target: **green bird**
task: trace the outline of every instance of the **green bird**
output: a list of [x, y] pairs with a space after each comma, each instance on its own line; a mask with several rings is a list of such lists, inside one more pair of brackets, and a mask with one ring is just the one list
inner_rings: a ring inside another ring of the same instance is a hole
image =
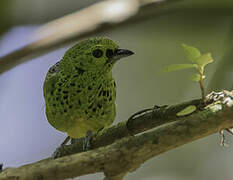
[[68, 50], [66, 52], [62, 59], [50, 68], [46, 76], [43, 88], [46, 108], [46, 114], [48, 122], [56, 129], [67, 133], [67, 136], [75, 139], [85, 137], [90, 132], [95, 132], [102, 128], [110, 126], [114, 121], [116, 113], [116, 107], [115, 103], [116, 95], [116, 84], [112, 75], [112, 69], [115, 63], [120, 59], [134, 54], [132, 51], [124, 49], [119, 49], [119, 47], [113, 40], [106, 38], [93, 38], [84, 40], [75, 45]]

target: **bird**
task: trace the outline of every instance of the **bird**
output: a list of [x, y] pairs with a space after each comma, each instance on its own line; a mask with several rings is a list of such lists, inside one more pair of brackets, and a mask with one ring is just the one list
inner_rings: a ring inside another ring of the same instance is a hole
[[125, 49], [120, 49], [118, 45], [112, 40], [106, 37], [97, 37], [83, 40], [78, 43], [66, 51], [62, 59], [52, 66], [47, 72], [43, 87], [43, 91], [45, 102], [45, 111], [48, 121], [54, 128], [67, 134], [68, 138], [62, 143], [64, 144], [70, 139], [79, 139], [85, 137], [83, 144], [84, 151], [89, 146], [90, 136], [94, 132], [98, 132], [100, 129], [109, 127], [114, 121], [116, 114], [116, 106], [115, 102], [116, 98], [116, 84], [113, 77], [112, 72], [113, 67], [119, 59], [135, 54], [131, 50]]

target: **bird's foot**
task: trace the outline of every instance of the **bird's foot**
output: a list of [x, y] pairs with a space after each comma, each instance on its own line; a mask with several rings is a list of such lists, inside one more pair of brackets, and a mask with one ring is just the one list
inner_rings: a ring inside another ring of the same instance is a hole
[[52, 159], [55, 159], [61, 157], [60, 151], [61, 153], [60, 148], [62, 147], [60, 147], [56, 148], [56, 149], [51, 156]]
[[60, 146], [66, 145], [71, 139], [70, 136], [67, 136], [65, 140], [64, 140]]
[[56, 148], [56, 149], [53, 153], [51, 157], [54, 159], [55, 159], [62, 156], [61, 151], [62, 147], [64, 147], [69, 141], [71, 139], [70, 136], [67, 136], [66, 138], [58, 148]]
[[86, 151], [91, 149], [91, 140], [93, 136], [93, 135], [92, 131], [87, 131], [86, 135], [83, 140], [83, 151]]
[[86, 151], [91, 149], [91, 140], [93, 136], [93, 133], [91, 131], [87, 131], [86, 135], [85, 137], [80, 139], [72, 138], [69, 136], [65, 139], [61, 145], [55, 150], [51, 157], [54, 159], [60, 157], [64, 156], [63, 155], [62, 150], [65, 145], [67, 145], [67, 144], [71, 139], [71, 144], [75, 144], [81, 141], [80, 140], [84, 141], [83, 142], [83, 151]]
[[71, 138], [71, 144], [75, 144], [79, 142], [78, 141], [81, 139], [75, 138]]

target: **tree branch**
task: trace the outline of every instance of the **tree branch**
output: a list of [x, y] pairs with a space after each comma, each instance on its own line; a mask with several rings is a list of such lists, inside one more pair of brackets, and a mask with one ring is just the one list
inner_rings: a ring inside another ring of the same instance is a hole
[[[92, 140], [91, 145], [93, 149], [111, 144], [117, 140], [125, 137], [135, 135], [142, 132], [146, 131], [158, 126], [179, 120], [181, 118], [176, 116], [176, 113], [180, 111], [186, 107], [190, 105], [194, 105], [197, 107], [197, 111], [201, 111], [204, 106], [202, 100], [196, 99], [198, 100], [194, 100], [175, 105], [158, 107], [151, 108], [140, 111], [131, 117], [126, 121], [121, 122], [116, 125], [111, 127], [107, 129], [104, 129], [93, 136]], [[80, 140], [73, 144], [66, 146], [62, 146], [57, 149], [57, 157], [60, 157], [73, 154], [78, 153], [83, 151], [83, 142], [81, 138]]]
[[44, 25], [36, 31], [34, 35], [38, 40], [0, 58], [0, 74], [10, 69], [19, 64], [27, 61], [51, 51], [56, 48], [60, 47], [84, 37], [88, 36], [114, 28], [118, 27], [142, 20], [147, 18], [152, 17], [168, 10], [176, 2], [178, 2], [182, 0], [109, 0], [107, 1], [99, 2], [75, 13], [68, 15], [53, 21]]
[[162, 126], [160, 126], [153, 130], [136, 136], [127, 136], [112, 143], [112, 144], [92, 150], [55, 159], [48, 159], [16, 168], [7, 169], [0, 173], [0, 180], [17, 179], [60, 179], [71, 178], [91, 173], [104, 172], [106, 176], [105, 180], [115, 180], [122, 179], [127, 172], [131, 172], [135, 170], [146, 161], [155, 156], [182, 145], [193, 141], [233, 126], [233, 91], [231, 92], [226, 91], [222, 93], [211, 93], [208, 97], [208, 102], [212, 101], [213, 103], [201, 110], [199, 110], [192, 114], [187, 116], [178, 118], [175, 122]]

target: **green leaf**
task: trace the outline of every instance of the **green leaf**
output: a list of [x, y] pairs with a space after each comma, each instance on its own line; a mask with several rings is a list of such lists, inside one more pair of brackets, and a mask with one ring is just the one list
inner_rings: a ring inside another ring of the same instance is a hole
[[193, 62], [191, 63], [195, 63], [198, 61], [196, 61], [201, 55], [200, 51], [196, 48], [192, 46], [189, 46], [185, 44], [182, 44], [182, 46], [184, 49], [185, 54], [189, 61]]
[[195, 64], [171, 64], [173, 65], [166, 66], [163, 70], [164, 72], [168, 72], [181, 70], [191, 68], [197, 68], [197, 65]]
[[178, 116], [183, 116], [188, 115], [194, 112], [195, 110], [196, 112], [196, 106], [194, 105], [189, 105], [189, 106], [185, 108], [176, 114]]
[[200, 57], [197, 59], [197, 63], [199, 66], [204, 68], [206, 65], [213, 62], [213, 57], [212, 59], [211, 53], [208, 53], [204, 54]]

